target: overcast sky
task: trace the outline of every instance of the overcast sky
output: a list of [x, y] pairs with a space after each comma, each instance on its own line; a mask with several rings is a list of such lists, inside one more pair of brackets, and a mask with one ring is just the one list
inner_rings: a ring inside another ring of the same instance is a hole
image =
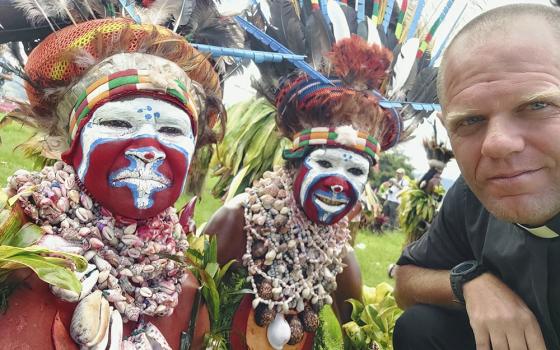
[[[538, 3], [550, 5], [549, 0], [527, 0], [523, 1], [501, 0], [460, 0], [455, 1], [446, 19], [440, 27], [434, 38], [435, 47], [434, 52], [437, 51], [438, 46], [444, 42], [445, 34], [452, 28], [454, 23], [466, 4], [468, 5], [454, 31], [454, 32], [480, 12], [480, 10], [473, 5], [476, 3], [480, 5], [484, 11], [500, 6], [515, 3]], [[414, 139], [398, 146], [398, 149], [408, 156], [416, 172], [422, 174], [428, 169], [427, 159], [422, 144], [423, 137], [431, 137], [432, 133], [432, 127], [431, 123], [425, 123], [416, 130]], [[254, 92], [250, 87], [250, 82], [249, 77], [254, 68], [249, 68], [245, 74], [231, 78], [226, 84], [225, 96], [224, 100], [228, 105], [251, 97]], [[454, 179], [459, 176], [460, 172], [456, 163], [453, 159], [447, 166], [443, 174], [443, 178]], [[433, 8], [432, 12], [439, 12], [438, 8], [442, 6], [444, 0], [427, 0], [426, 9]], [[226, 8], [232, 9], [239, 8], [239, 1], [235, 0], [223, 0], [222, 5]], [[438, 140], [447, 140], [447, 136], [445, 131], [438, 121]], [[240, 1], [246, 3], [250, 1]], [[432, 117], [431, 120], [436, 119]]]

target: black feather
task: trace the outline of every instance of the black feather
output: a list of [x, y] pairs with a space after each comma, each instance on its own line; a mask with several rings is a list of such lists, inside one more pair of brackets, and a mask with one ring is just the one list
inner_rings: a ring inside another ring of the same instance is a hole
[[314, 10], [307, 19], [305, 26], [306, 49], [307, 51], [308, 61], [315, 69], [319, 70], [328, 71], [329, 64], [325, 56], [331, 49], [334, 42], [334, 37], [320, 10]]
[[176, 21], [178, 21], [178, 26], [186, 25], [189, 21], [194, 9], [196, 0], [183, 0], [181, 8], [181, 13], [177, 15]]
[[179, 28], [179, 33], [185, 35], [189, 41], [196, 43], [235, 48], [245, 48], [245, 36], [244, 32], [237, 24], [233, 18], [224, 17], [220, 14], [212, 0], [198, 0], [191, 15], [187, 24]]
[[302, 24], [294, 7], [298, 5], [290, 0], [289, 0], [270, 0], [271, 22], [272, 28], [269, 29], [274, 33], [270, 33], [267, 27], [267, 32], [293, 52], [297, 54], [305, 54], [305, 39]]

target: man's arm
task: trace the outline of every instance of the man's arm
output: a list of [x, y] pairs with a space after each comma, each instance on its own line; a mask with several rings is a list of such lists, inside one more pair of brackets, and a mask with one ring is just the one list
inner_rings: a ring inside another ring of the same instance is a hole
[[456, 307], [460, 304], [455, 303], [450, 283], [450, 272], [447, 270], [436, 270], [424, 268], [413, 265], [404, 265], [402, 266], [396, 266], [395, 281], [396, 285], [395, 290], [395, 298], [400, 308], [405, 309], [416, 304], [433, 304]]

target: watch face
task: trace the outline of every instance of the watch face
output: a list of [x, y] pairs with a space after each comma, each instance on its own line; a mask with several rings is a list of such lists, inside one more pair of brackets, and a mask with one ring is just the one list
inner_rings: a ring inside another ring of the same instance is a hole
[[468, 273], [474, 270], [478, 264], [477, 263], [476, 261], [466, 261], [454, 267], [452, 271], [454, 274], [458, 274], [460, 275]]

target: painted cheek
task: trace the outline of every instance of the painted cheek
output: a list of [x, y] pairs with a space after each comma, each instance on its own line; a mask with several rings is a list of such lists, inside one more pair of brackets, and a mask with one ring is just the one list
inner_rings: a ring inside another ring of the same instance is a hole
[[[83, 182], [86, 188], [97, 201], [112, 212], [119, 215], [137, 219], [142, 219], [152, 217], [168, 207], [173, 205], [180, 195], [182, 190], [182, 186], [188, 170], [188, 161], [185, 154], [175, 149], [163, 146], [153, 138], [144, 138], [135, 140], [111, 141], [98, 145], [90, 152], [89, 161]], [[125, 157], [125, 152], [129, 149], [137, 149], [143, 147], [153, 147], [165, 153], [165, 158], [157, 168], [158, 172], [170, 181], [170, 186], [153, 194], [153, 205], [146, 209], [140, 209], [136, 208], [132, 192], [128, 187], [115, 187], [109, 180], [110, 174], [114, 173], [129, 166], [131, 161]], [[77, 147], [72, 163], [76, 170], [84, 157], [82, 149]]]

